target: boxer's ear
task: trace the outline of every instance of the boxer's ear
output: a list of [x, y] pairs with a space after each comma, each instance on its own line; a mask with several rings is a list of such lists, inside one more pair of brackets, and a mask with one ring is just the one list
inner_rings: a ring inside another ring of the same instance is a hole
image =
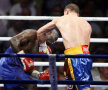
[[20, 51], [19, 44], [20, 46], [20, 42], [21, 40], [16, 36], [15, 36], [11, 38], [9, 42], [10, 42], [10, 45], [14, 52], [16, 53]]

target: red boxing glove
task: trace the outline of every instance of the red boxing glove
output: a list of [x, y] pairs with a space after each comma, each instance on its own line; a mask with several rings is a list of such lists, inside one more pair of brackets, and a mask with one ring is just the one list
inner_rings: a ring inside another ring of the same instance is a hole
[[46, 43], [45, 41], [43, 44], [42, 42], [39, 46], [39, 54], [52, 54], [52, 50], [51, 49]]
[[39, 75], [39, 80], [49, 80], [49, 72], [50, 71], [46, 70], [44, 72]]
[[34, 68], [34, 61], [30, 58], [25, 58], [21, 60], [23, 64], [23, 70], [26, 71], [33, 70]]

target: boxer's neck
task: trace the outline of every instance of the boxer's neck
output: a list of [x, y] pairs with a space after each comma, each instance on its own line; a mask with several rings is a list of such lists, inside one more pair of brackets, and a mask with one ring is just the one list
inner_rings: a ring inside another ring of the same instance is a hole
[[78, 16], [80, 16], [78, 14], [74, 12], [71, 12], [67, 15]]

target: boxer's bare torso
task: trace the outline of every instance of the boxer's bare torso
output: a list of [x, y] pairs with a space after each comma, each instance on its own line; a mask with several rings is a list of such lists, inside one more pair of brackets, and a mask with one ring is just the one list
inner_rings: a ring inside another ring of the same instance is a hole
[[73, 15], [66, 15], [64, 16], [63, 16], [58, 19], [57, 18], [56, 25], [57, 27], [61, 33], [63, 40], [64, 45], [66, 49], [69, 48], [76, 47], [74, 46], [88, 45], [89, 47], [90, 38], [92, 29], [91, 31], [91, 27], [87, 21], [77, 16]]
[[73, 13], [66, 15], [65, 15], [61, 17], [56, 18], [44, 26], [42, 27], [38, 30], [38, 34], [40, 35], [46, 31], [48, 30], [46, 29], [50, 29], [56, 26], [59, 30], [62, 36], [64, 45], [65, 47], [65, 49], [71, 48], [76, 46], [87, 45], [89, 46], [90, 38], [92, 30], [90, 25], [87, 21], [82, 18], [77, 16], [77, 14], [73, 12]]

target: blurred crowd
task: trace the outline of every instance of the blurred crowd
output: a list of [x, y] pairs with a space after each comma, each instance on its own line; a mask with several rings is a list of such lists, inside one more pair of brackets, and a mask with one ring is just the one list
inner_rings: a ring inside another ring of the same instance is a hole
[[[80, 10], [80, 16], [83, 17], [107, 17], [108, 15], [108, 8], [106, 0], [0, 0], [0, 16], [8, 15], [11, 16], [59, 16], [63, 15], [63, 11], [65, 6], [70, 3], [75, 3], [79, 6]], [[20, 20], [0, 20], [0, 37], [11, 37], [19, 33], [25, 29], [30, 29], [28, 28], [36, 29], [36, 30], [48, 22], [47, 20], [42, 21], [30, 20], [24, 20], [26, 21]], [[91, 24], [92, 28], [92, 38], [107, 38], [108, 36], [108, 23], [103, 21], [97, 21], [99, 22], [93, 21], [88, 22]], [[108, 50], [108, 46], [105, 42], [104, 44], [99, 43], [91, 43], [90, 48], [91, 55], [92, 54], [108, 54], [107, 48]], [[94, 80], [108, 80], [108, 68], [93, 68], [93, 70]], [[62, 43], [59, 42], [49, 46], [52, 48], [53, 53], [59, 54], [63, 54], [64, 52], [64, 48], [63, 43]], [[9, 46], [9, 42], [4, 41], [0, 41], [0, 53], [3, 53]], [[64, 79], [63, 77], [63, 73], [61, 69], [64, 69], [60, 67], [58, 70], [62, 80]], [[103, 60], [99, 59], [100, 60], [93, 60], [93, 62], [108, 62], [107, 60]], [[61, 61], [63, 61], [62, 59]], [[97, 90], [99, 90], [98, 88]], [[104, 88], [103, 90], [105, 90]]]

